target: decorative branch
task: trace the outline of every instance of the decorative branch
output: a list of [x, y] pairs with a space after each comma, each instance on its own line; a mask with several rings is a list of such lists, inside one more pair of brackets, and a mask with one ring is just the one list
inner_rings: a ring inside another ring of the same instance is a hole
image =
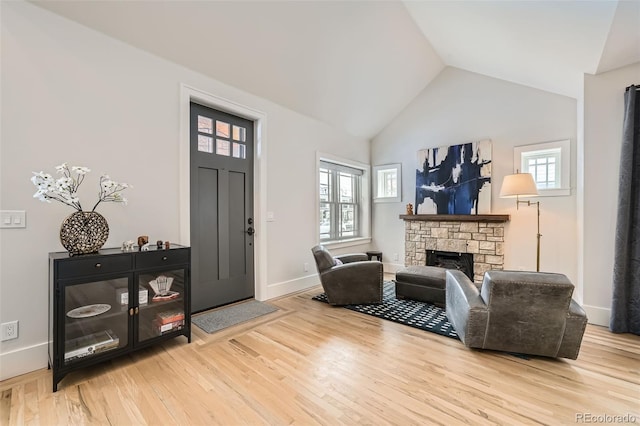
[[[78, 190], [90, 169], [86, 167], [74, 166], [70, 169], [66, 163], [64, 163], [56, 167], [56, 171], [63, 176], [56, 180], [50, 175], [43, 172], [34, 172], [31, 181], [38, 189], [33, 197], [45, 202], [57, 201], [69, 206], [79, 211], [83, 210], [79, 199], [77, 195]], [[133, 186], [123, 183], [119, 183], [111, 180], [107, 174], [100, 177], [100, 188], [98, 200], [91, 211], [95, 211], [96, 207], [102, 202], [117, 202], [127, 205], [127, 199], [121, 196], [120, 192]]]

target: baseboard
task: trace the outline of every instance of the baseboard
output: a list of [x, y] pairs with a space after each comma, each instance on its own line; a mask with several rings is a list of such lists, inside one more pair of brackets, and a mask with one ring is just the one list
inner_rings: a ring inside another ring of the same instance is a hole
[[595, 306], [587, 305], [582, 306], [586, 313], [589, 324], [599, 325], [600, 326], [609, 327], [610, 323], [611, 311], [610, 309]]
[[295, 279], [267, 285], [266, 300], [287, 295], [293, 293], [305, 290], [320, 285], [320, 281], [317, 273], [315, 274]]
[[[295, 279], [267, 285], [266, 300], [287, 295], [293, 293], [306, 290], [313, 287], [320, 285], [319, 277], [317, 273], [311, 275]], [[390, 273], [394, 274], [405, 267], [403, 264], [383, 263], [383, 269], [385, 273]]]
[[0, 354], [0, 381], [31, 372], [48, 366], [48, 346], [46, 342], [41, 344], [35, 345], [30, 347], [22, 348], [9, 352]]
[[405, 264], [385, 263], [387, 262], [383, 263], [383, 269], [385, 273], [390, 273], [394, 274], [401, 270], [405, 268]]

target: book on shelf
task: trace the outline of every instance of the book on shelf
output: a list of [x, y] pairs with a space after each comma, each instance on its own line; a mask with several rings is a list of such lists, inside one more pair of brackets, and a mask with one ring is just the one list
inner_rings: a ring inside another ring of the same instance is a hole
[[172, 309], [167, 311], [159, 312], [156, 316], [156, 320], [161, 324], [166, 324], [174, 322], [185, 319], [185, 314], [183, 309]]
[[119, 338], [113, 331], [109, 329], [71, 339], [65, 342], [65, 353], [64, 357], [65, 361], [68, 361], [107, 351], [108, 350], [117, 348], [119, 345]]
[[184, 325], [184, 318], [174, 321], [166, 323], [162, 323], [156, 318], [153, 322], [154, 331], [156, 335], [161, 335], [168, 332], [176, 330], [182, 329]]

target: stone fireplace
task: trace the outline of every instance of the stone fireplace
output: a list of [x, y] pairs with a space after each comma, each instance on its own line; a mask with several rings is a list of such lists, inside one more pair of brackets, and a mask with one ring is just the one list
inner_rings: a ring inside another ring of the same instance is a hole
[[405, 222], [405, 265], [427, 265], [427, 251], [434, 251], [458, 253], [468, 253], [473, 255], [473, 273], [474, 281], [478, 283], [482, 281], [485, 272], [491, 270], [502, 270], [504, 266], [504, 223], [509, 220], [509, 215], [399, 215]]

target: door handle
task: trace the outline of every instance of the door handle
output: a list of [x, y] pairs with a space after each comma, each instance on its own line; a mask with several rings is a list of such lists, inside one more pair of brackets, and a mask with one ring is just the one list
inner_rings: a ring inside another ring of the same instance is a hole
[[255, 234], [255, 231], [253, 227], [249, 227], [246, 232], [247, 234], [251, 236]]

